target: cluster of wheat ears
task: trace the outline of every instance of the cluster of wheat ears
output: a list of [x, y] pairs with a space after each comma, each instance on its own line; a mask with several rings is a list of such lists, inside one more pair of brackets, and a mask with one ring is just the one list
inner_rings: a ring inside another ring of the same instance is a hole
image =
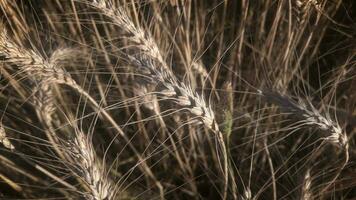
[[0, 0], [0, 199], [88, 199], [103, 200], [126, 199], [274, 199], [350, 199], [356, 197], [356, 36], [356, 3], [352, 0], [265, 0], [261, 1], [241, 0]]

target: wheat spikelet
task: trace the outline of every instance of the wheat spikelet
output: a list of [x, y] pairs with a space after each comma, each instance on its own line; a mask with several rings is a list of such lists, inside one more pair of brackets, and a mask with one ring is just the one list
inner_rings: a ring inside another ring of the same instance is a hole
[[10, 150], [14, 150], [15, 148], [14, 146], [8, 138], [6, 134], [5, 130], [2, 124], [0, 122], [0, 143], [6, 148]]
[[243, 200], [253, 200], [254, 198], [252, 196], [251, 190], [249, 188], [245, 188], [243, 195], [240, 196], [240, 199]]
[[307, 169], [307, 170], [304, 177], [302, 189], [302, 194], [301, 199], [304, 200], [312, 200], [312, 196], [311, 189], [312, 179], [310, 173], [310, 169]]
[[202, 76], [204, 79], [209, 78], [209, 74], [208, 72], [201, 61], [199, 60], [200, 61], [196, 61], [192, 63], [192, 69]]
[[48, 127], [51, 122], [52, 122], [52, 118], [55, 113], [55, 107], [53, 101], [54, 101], [53, 97], [54, 97], [51, 87], [49, 84], [40, 84], [39, 86], [35, 88], [34, 101], [35, 106], [36, 104], [36, 109], [39, 115], [47, 125]]
[[74, 62], [74, 64], [77, 60], [84, 59], [85, 59], [90, 56], [85, 51], [85, 49], [67, 48], [69, 47], [65, 48], [58, 48], [53, 52], [48, 60], [49, 64], [50, 62], [52, 66], [57, 66], [58, 68], [64, 66], [68, 65]]
[[317, 0], [297, 0], [296, 3], [297, 19], [299, 24], [303, 25], [307, 21], [308, 17], [310, 14], [311, 9], [314, 8], [318, 11], [321, 11], [321, 5], [319, 1]]

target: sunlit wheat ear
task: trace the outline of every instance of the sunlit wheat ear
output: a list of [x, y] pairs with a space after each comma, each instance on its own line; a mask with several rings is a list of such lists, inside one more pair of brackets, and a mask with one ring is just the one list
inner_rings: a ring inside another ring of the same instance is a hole
[[202, 97], [196, 93], [188, 86], [183, 83], [179, 82], [168, 67], [162, 56], [158, 47], [154, 40], [147, 31], [145, 31], [135, 25], [128, 16], [124, 9], [120, 7], [117, 8], [108, 1], [98, 0], [88, 1], [84, 1], [93, 7], [101, 11], [101, 14], [106, 15], [122, 29], [131, 34], [129, 40], [135, 43], [138, 51], [136, 55], [128, 55], [131, 61], [138, 69], [142, 73], [149, 76], [154, 79], [157, 79], [165, 87], [160, 92], [163, 96], [174, 101], [179, 105], [185, 108], [193, 114], [201, 118], [202, 122], [209, 128], [219, 132], [212, 109], [207, 105]]
[[0, 33], [0, 55], [4, 57], [4, 61], [3, 59], [2, 62], [13, 64], [18, 66], [23, 73], [30, 79], [35, 80], [42, 80], [53, 81], [59, 83], [64, 83], [68, 82], [68, 75], [62, 68], [58, 68], [49, 63], [49, 62], [37, 53], [29, 49], [23, 48], [16, 44], [6, 35], [5, 31], [1, 30]]
[[279, 92], [264, 90], [265, 91], [259, 90], [259, 92], [267, 101], [272, 103], [276, 105], [282, 109], [285, 112], [290, 115], [295, 116], [293, 117], [298, 118], [300, 123], [306, 126], [315, 127], [320, 130], [326, 134], [325, 140], [331, 144], [333, 144], [342, 148], [348, 148], [348, 142], [347, 135], [343, 131], [339, 124], [335, 122], [331, 119], [329, 115], [323, 116], [311, 103], [307, 104], [303, 100], [299, 99], [299, 102], [297, 102], [288, 97], [278, 93]]
[[86, 195], [87, 199], [100, 200], [107, 199], [109, 200], [114, 199], [115, 189], [113, 182], [109, 178], [105, 166], [102, 165], [103, 162], [99, 160], [88, 137], [81, 131], [77, 129], [74, 137], [73, 141], [67, 144], [71, 144], [68, 148], [68, 153], [73, 159], [75, 168], [75, 172], [78, 177], [84, 180], [89, 187], [91, 193]]
[[310, 174], [310, 170], [308, 168], [307, 170], [304, 177], [303, 181], [302, 192], [301, 199], [304, 200], [311, 200], [313, 199], [312, 196], [311, 188], [312, 184], [312, 178]]
[[[6, 35], [5, 31], [1, 30], [0, 35], [0, 56], [3, 56], [4, 58], [2, 62], [10, 63], [18, 66], [21, 71], [30, 79], [41, 84], [61, 84], [66, 85], [74, 89], [75, 91], [84, 96], [93, 104], [95, 108], [100, 110], [105, 116], [105, 117], [110, 118], [110, 122], [114, 121], [105, 110], [101, 109], [100, 107], [94, 99], [79, 85], [76, 82], [64, 69], [53, 64], [60, 60], [54, 56], [51, 57], [53, 63], [52, 63], [45, 59], [40, 55], [30, 49], [26, 49], [21, 47], [16, 44], [8, 37]], [[57, 55], [63, 55], [61, 54], [54, 54]]]
[[161, 53], [157, 45], [152, 37], [149, 32], [146, 31], [135, 25], [126, 12], [122, 7], [118, 6], [118, 7], [114, 6], [110, 0], [92, 0], [88, 1], [84, 0], [77, 0], [77, 1], [86, 3], [100, 11], [100, 13], [110, 18], [114, 24], [120, 27], [124, 31], [130, 35], [126, 38], [132, 43], [133, 43], [135, 48], [140, 51], [141, 54], [146, 54], [146, 55], [155, 59], [159, 62], [162, 67], [168, 68], [166, 62], [165, 62]]
[[14, 146], [8, 138], [6, 134], [5, 130], [2, 124], [0, 122], [0, 143], [6, 148], [10, 150], [14, 150], [15, 148]]
[[142, 57], [135, 57], [129, 56], [131, 60], [135, 65], [140, 70], [146, 75], [159, 82], [161, 89], [158, 91], [161, 98], [168, 99], [174, 102], [180, 106], [194, 115], [200, 118], [204, 125], [216, 132], [220, 132], [219, 128], [215, 120], [215, 117], [212, 108], [206, 104], [204, 98], [195, 92], [188, 86], [182, 82], [179, 82], [175, 76], [169, 71], [166, 71], [162, 68], [157, 67], [155, 62], [149, 58]]

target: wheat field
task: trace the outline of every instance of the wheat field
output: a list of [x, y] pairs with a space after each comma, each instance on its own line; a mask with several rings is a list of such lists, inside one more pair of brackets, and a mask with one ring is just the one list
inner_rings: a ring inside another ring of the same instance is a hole
[[151, 200], [175, 199], [214, 200], [341, 199], [356, 199], [356, 2], [351, 0], [92, 0], [0, 0], [0, 200], [26, 199]]

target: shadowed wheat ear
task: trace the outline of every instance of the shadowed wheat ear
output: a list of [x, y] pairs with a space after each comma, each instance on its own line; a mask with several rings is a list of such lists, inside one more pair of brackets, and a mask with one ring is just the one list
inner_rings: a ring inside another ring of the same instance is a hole
[[346, 134], [342, 129], [339, 124], [331, 119], [330, 115], [326, 114], [324, 117], [311, 103], [306, 103], [299, 98], [299, 102], [294, 101], [294, 100], [279, 93], [274, 91], [262, 90], [258, 90], [259, 94], [263, 96], [267, 101], [277, 105], [284, 111], [293, 116], [300, 119], [299, 122], [306, 126], [316, 127], [319, 131], [320, 130], [328, 135], [324, 139], [328, 142], [335, 145], [345, 149], [346, 151], [348, 148], [348, 139]]
[[127, 55], [131, 63], [136, 66], [138, 71], [143, 74], [158, 82], [162, 89], [157, 92], [164, 98], [175, 102], [185, 110], [198, 117], [203, 124], [217, 134], [223, 150], [224, 164], [223, 169], [225, 176], [224, 200], [226, 198], [228, 177], [227, 157], [227, 153], [222, 134], [216, 122], [213, 110], [205, 101], [204, 98], [192, 90], [190, 86], [182, 82], [179, 82], [166, 63], [157, 45], [147, 30], [145, 31], [135, 25], [122, 7], [116, 7], [109, 2], [111, 1], [97, 0], [90, 1], [82, 1], [97, 9], [104, 15], [108, 17], [118, 26], [126, 32], [130, 34], [128, 38], [134, 45], [136, 53], [132, 55]]
[[306, 104], [303, 100], [299, 99], [299, 103], [279, 93], [274, 91], [263, 90], [258, 90], [258, 93], [266, 98], [270, 102], [279, 106], [283, 110], [289, 114], [295, 116], [296, 118], [300, 118], [300, 123], [306, 126], [315, 127], [325, 133], [327, 136], [323, 139], [330, 144], [334, 145], [341, 148], [345, 154], [345, 160], [344, 162], [330, 183], [325, 186], [323, 190], [319, 193], [321, 194], [327, 190], [336, 180], [349, 161], [349, 147], [347, 134], [344, 132], [338, 123], [332, 120], [329, 114], [327, 114], [324, 116], [310, 103]]
[[6, 134], [5, 130], [2, 124], [0, 122], [0, 143], [3, 144], [4, 147], [10, 150], [14, 150], [15, 148], [14, 146], [8, 138]]

